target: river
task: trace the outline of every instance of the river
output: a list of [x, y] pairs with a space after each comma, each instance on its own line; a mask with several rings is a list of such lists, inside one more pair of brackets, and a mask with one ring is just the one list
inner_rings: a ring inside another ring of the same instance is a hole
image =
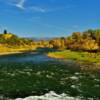
[[56, 59], [51, 58], [45, 55], [46, 54], [34, 53], [25, 53], [21, 54], [16, 54], [8, 55], [0, 56], [0, 63], [3, 62], [30, 62], [28, 61], [38, 62], [51, 61], [56, 61]]

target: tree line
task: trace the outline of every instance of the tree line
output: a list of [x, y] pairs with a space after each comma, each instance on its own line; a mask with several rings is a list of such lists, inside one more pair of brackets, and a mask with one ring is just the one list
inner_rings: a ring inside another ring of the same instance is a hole
[[90, 29], [89, 30], [82, 32], [73, 32], [72, 35], [71, 35], [67, 37], [56, 38], [49, 41], [49, 43], [52, 48], [59, 49], [67, 49], [79, 51], [84, 51], [95, 52], [100, 51], [100, 29], [94, 29], [96, 30]]

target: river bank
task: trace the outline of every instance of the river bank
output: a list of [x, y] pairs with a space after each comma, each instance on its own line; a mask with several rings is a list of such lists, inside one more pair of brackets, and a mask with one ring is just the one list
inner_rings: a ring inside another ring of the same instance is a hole
[[3, 52], [1, 53], [0, 51], [0, 56], [7, 55], [16, 54], [20, 54], [24, 52], [18, 51], [15, 52]]
[[7, 46], [9, 47], [5, 46], [0, 46], [0, 56], [14, 54], [19, 54], [24, 53], [31, 52], [35, 51], [37, 47], [35, 46], [14, 46], [16, 47], [12, 46]]
[[50, 57], [58, 59], [67, 59], [74, 60], [80, 62], [86, 63], [86, 64], [90, 63], [98, 65], [100, 65], [100, 53], [96, 53], [82, 52], [77, 51], [63, 50], [65, 51], [52, 52], [48, 53], [48, 57]]
[[33, 49], [18, 49], [20, 50], [15, 50], [3, 51], [0, 52], [0, 56], [10, 55], [19, 54], [32, 53], [38, 53], [34, 51], [36, 49], [31, 50]]

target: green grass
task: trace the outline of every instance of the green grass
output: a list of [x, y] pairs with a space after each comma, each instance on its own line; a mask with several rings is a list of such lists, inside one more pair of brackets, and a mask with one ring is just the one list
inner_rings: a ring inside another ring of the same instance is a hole
[[100, 53], [95, 54], [95, 53], [82, 52], [78, 52], [67, 50], [63, 51], [57, 52], [52, 52], [48, 53], [49, 58], [50, 57], [59, 58], [70, 59], [80, 61], [91, 63], [93, 63], [100, 64]]
[[69, 66], [63, 63], [57, 62], [48, 62], [35, 64], [32, 62], [28, 62], [26, 63], [1, 63], [0, 66], [0, 94], [1, 94], [7, 97], [23, 97], [29, 95], [40, 95], [46, 93], [50, 91], [54, 91], [59, 94], [60, 93], [66, 93], [72, 96], [82, 96], [85, 98], [91, 97], [94, 98], [100, 98], [100, 94], [99, 96], [100, 90], [100, 74], [95, 73], [91, 73], [87, 72], [88, 73], [82, 72], [81, 71], [81, 70], [74, 66]]

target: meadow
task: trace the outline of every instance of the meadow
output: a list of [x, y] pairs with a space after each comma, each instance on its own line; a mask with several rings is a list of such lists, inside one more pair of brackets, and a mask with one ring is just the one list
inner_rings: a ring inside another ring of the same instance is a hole
[[64, 59], [69, 59], [81, 62], [88, 63], [93, 63], [99, 65], [100, 65], [100, 53], [99, 52], [97, 53], [93, 53], [78, 51], [64, 50], [61, 51], [53, 52], [48, 53], [49, 58], [50, 57]]

